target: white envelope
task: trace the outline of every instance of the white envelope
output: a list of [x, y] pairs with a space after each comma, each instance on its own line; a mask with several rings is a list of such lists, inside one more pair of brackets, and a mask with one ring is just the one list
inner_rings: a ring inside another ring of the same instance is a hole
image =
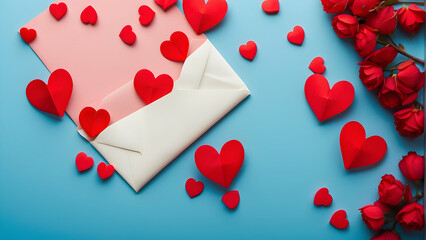
[[186, 59], [179, 78], [176, 82], [171, 93], [118, 121], [108, 127], [94, 139], [90, 139], [83, 130], [79, 130], [80, 134], [89, 140], [92, 144], [129, 184], [133, 189], [137, 192], [151, 179], [190, 145], [250, 94], [244, 83], [212, 44], [208, 40]]

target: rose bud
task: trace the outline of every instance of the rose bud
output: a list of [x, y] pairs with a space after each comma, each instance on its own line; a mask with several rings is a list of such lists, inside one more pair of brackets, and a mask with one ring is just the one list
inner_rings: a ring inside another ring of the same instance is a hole
[[346, 9], [347, 5], [352, 3], [354, 1], [352, 0], [321, 0], [323, 6], [323, 10], [327, 12], [328, 13], [337, 13], [342, 12]]
[[362, 218], [368, 228], [375, 230], [379, 230], [383, 225], [385, 220], [384, 217], [384, 213], [381, 208], [374, 205], [367, 205], [359, 209], [361, 213]]
[[389, 34], [393, 32], [395, 30], [397, 23], [396, 11], [395, 11], [393, 6], [388, 6], [384, 8], [383, 8], [378, 11], [374, 11], [369, 15], [367, 16], [366, 20], [366, 24], [377, 30], [381, 33], [384, 34]]
[[366, 25], [361, 25], [358, 31], [355, 36], [354, 47], [355, 49], [358, 53], [360, 57], [365, 57], [374, 52], [376, 45], [377, 33], [370, 27]]
[[378, 87], [382, 84], [384, 80], [384, 76], [383, 69], [379, 66], [375, 64], [369, 63], [364, 63], [366, 64], [361, 64], [361, 66], [359, 70], [359, 77], [368, 90], [372, 90], [377, 88]]
[[380, 232], [371, 238], [370, 240], [400, 240], [400, 236], [395, 232], [390, 230], [388, 230]]
[[365, 17], [374, 9], [378, 6], [379, 2], [378, 0], [354, 0], [354, 1], [351, 7], [352, 13], [357, 16]]
[[398, 65], [398, 72], [396, 76], [398, 81], [399, 89], [405, 93], [409, 93], [416, 92], [423, 88], [425, 79], [424, 78], [424, 73], [421, 73], [419, 69], [414, 63], [413, 61], [409, 60]]
[[396, 129], [401, 135], [405, 137], [414, 138], [418, 137], [422, 135], [424, 131], [424, 115], [423, 111], [419, 109], [414, 106], [410, 108], [403, 109], [393, 114], [394, 119], [394, 123], [396, 127]]
[[382, 176], [382, 179], [378, 187], [379, 201], [380, 201], [385, 204], [387, 204], [391, 206], [394, 206], [400, 203], [402, 199], [404, 191], [404, 185], [398, 180], [396, 180], [394, 176], [389, 174], [385, 174], [387, 175]]
[[396, 77], [394, 76], [390, 76], [386, 78], [385, 78], [384, 82], [381, 88], [378, 93], [378, 97], [380, 102], [383, 107], [388, 108], [394, 108], [409, 104], [410, 104], [416, 100], [418, 94], [415, 92], [408, 94], [403, 93], [399, 88], [396, 83]]
[[413, 197], [412, 198], [412, 194], [410, 186], [407, 184], [406, 184], [403, 195], [403, 202], [407, 203], [411, 201], [412, 201]]
[[354, 16], [346, 14], [341, 14], [334, 17], [333, 16], [332, 23], [333, 29], [340, 38], [353, 38], [358, 30], [359, 25], [357, 20]]
[[366, 57], [365, 59], [360, 65], [363, 63], [368, 62], [376, 64], [380, 66], [384, 69], [394, 60], [398, 53], [396, 49], [390, 46], [386, 46], [375, 51]]
[[420, 29], [425, 20], [425, 11], [416, 5], [415, 4], [411, 4], [408, 8], [404, 6], [397, 11], [398, 21], [400, 25], [403, 29], [405, 31], [408, 33], [417, 33]]
[[397, 213], [396, 218], [396, 219], [400, 225], [401, 224], [405, 229], [409, 231], [412, 230], [422, 230], [424, 226], [424, 209], [422, 205], [416, 202], [412, 202], [412, 203], [406, 205]]
[[404, 177], [411, 181], [418, 181], [424, 178], [424, 173], [425, 161], [424, 156], [419, 156], [416, 152], [410, 151], [407, 155], [403, 156], [402, 160], [399, 163], [399, 167]]

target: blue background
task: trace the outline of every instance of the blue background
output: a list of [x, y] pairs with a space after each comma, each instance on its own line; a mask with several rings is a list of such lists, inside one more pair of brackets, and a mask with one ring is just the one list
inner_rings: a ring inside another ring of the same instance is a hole
[[[58, 120], [33, 108], [26, 99], [25, 88], [30, 81], [37, 78], [48, 80], [49, 73], [31, 49], [19, 38], [18, 29], [49, 6], [51, 0], [2, 0], [0, 4], [0, 133], [0, 239], [232, 239], [369, 239], [373, 234], [363, 223], [357, 209], [378, 199], [377, 186], [383, 174], [390, 173], [404, 181], [396, 163], [411, 149], [423, 154], [423, 138], [405, 139], [396, 132], [391, 112], [381, 107], [374, 92], [368, 92], [359, 79], [357, 64], [360, 60], [353, 48], [351, 41], [338, 39], [331, 26], [332, 15], [323, 12], [320, 0], [281, 0], [281, 10], [278, 15], [267, 15], [261, 9], [261, 1], [230, 0], [227, 16], [221, 24], [206, 35], [245, 82], [253, 94], [191, 146], [137, 194], [127, 184], [117, 173], [105, 183], [100, 180], [94, 168], [80, 175], [75, 166], [75, 155], [82, 151], [93, 157], [96, 164], [104, 159], [77, 133], [76, 127], [68, 116]], [[235, 211], [228, 210], [220, 200], [225, 190], [202, 176], [196, 168], [193, 157], [196, 148], [205, 143], [219, 149], [229, 139], [239, 139], [245, 147], [246, 157], [242, 168], [230, 188], [240, 190], [241, 202]], [[356, 94], [352, 106], [344, 113], [324, 123], [319, 123], [306, 102], [303, 90], [305, 80], [311, 73], [307, 67], [312, 59], [318, 56], [323, 56], [327, 68], [325, 75], [332, 84], [341, 80], [348, 80], [354, 85]], [[365, 170], [348, 172], [344, 169], [339, 147], [339, 133], [344, 124], [354, 119], [363, 124], [368, 136], [380, 135], [388, 142], [388, 151], [381, 163]], [[397, 30], [395, 39], [406, 46], [407, 50], [420, 58], [424, 58], [424, 29], [414, 37]], [[328, 222], [332, 213], [339, 209], [346, 209], [351, 226], [345, 230], [334, 229]], [[326, 208], [315, 207], [312, 202], [316, 190], [326, 185], [334, 198], [332, 205]], [[189, 176], [205, 182], [205, 191], [199, 196], [191, 200], [185, 192], [184, 184]], [[238, 46], [252, 39], [258, 43], [258, 54], [252, 63], [244, 59], [238, 54]], [[303, 26], [307, 35], [302, 47], [289, 44], [285, 35], [296, 25]], [[424, 232], [407, 232], [397, 227], [404, 239], [420, 239]]]

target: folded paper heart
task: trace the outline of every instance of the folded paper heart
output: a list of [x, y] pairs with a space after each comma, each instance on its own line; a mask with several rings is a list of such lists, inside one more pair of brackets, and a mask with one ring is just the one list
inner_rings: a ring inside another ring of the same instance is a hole
[[61, 2], [62, 3], [55, 4], [51, 4], [49, 8], [49, 10], [53, 17], [59, 20], [66, 14], [67, 10], [67, 5], [65, 3]]
[[349, 222], [346, 218], [347, 215], [345, 210], [337, 210], [332, 216], [329, 222], [330, 222], [330, 224], [337, 228], [342, 229], [348, 228]]
[[326, 68], [324, 64], [324, 59], [321, 57], [315, 57], [311, 62], [309, 66], [309, 69], [315, 73], [320, 74], [324, 73], [326, 69]]
[[178, 1], [176, 0], [155, 0], [155, 3], [160, 6], [161, 6], [163, 10], [165, 10], [176, 3]]
[[351, 104], [354, 98], [355, 93], [352, 84], [346, 81], [342, 81], [338, 82], [330, 89], [328, 81], [323, 75], [318, 74], [314, 74], [309, 77], [306, 81], [305, 86], [305, 95], [308, 103], [316, 116], [320, 122], [324, 120], [334, 116], [342, 112], [348, 108]]
[[146, 26], [150, 24], [153, 20], [155, 16], [155, 12], [148, 6], [146, 5], [142, 5], [139, 9], [138, 11], [140, 15], [139, 20], [139, 22], [142, 24], [140, 25]]
[[134, 82], [134, 87], [137, 93], [142, 100], [147, 104], [149, 104], [155, 101], [171, 92], [174, 84], [173, 80], [170, 76], [166, 74], [162, 74], [155, 78], [154, 74], [150, 71], [146, 69], [142, 69], [135, 75]]
[[263, 11], [264, 11], [269, 14], [275, 14], [279, 12], [280, 8], [279, 0], [266, 0], [262, 3], [262, 7]]
[[92, 158], [87, 156], [84, 152], [80, 152], [76, 157], [76, 165], [79, 172], [85, 171], [89, 169], [93, 166], [94, 162]]
[[239, 48], [239, 51], [242, 56], [247, 59], [251, 61], [252, 60], [253, 60], [257, 52], [257, 46], [255, 42], [253, 41], [248, 41], [245, 45], [241, 45]]
[[170, 39], [165, 41], [161, 44], [160, 48], [162, 55], [169, 60], [174, 61], [185, 61], [187, 57], [189, 46], [189, 41], [187, 36], [182, 32], [178, 31], [171, 34]]
[[208, 0], [207, 4], [204, 0], [183, 0], [182, 4], [184, 13], [189, 23], [193, 29], [198, 35], [218, 24], [225, 16], [227, 12], [228, 6], [226, 0]]
[[305, 35], [304, 30], [303, 28], [299, 26], [295, 26], [292, 31], [287, 34], [287, 38], [289, 42], [294, 43], [292, 44], [302, 45], [302, 44], [304, 40]]
[[240, 198], [239, 192], [235, 190], [231, 191], [230, 191], [224, 194], [222, 198], [223, 203], [229, 208], [232, 209], [236, 208], [239, 204]]
[[350, 169], [362, 167], [370, 165], [376, 163], [382, 159], [386, 153], [387, 149], [387, 145], [385, 140], [379, 136], [372, 136], [366, 139], [366, 134], [363, 126], [359, 123], [355, 121], [351, 121], [344, 125], [341, 131], [340, 136], [340, 146], [345, 169]]
[[85, 8], [82, 12], [80, 16], [81, 21], [85, 24], [89, 24], [89, 23], [93, 25], [97, 22], [98, 16], [96, 11], [90, 4], [89, 6]]
[[195, 179], [191, 178], [190, 178], [186, 181], [185, 186], [185, 188], [187, 192], [190, 197], [191, 198], [192, 198], [199, 195], [203, 192], [204, 186], [204, 184], [200, 181], [196, 181]]
[[114, 166], [112, 165], [107, 165], [103, 162], [102, 162], [98, 164], [97, 170], [99, 177], [103, 180], [104, 180], [112, 176], [115, 170]]
[[23, 28], [20, 29], [20, 34], [23, 40], [27, 43], [29, 43], [33, 41], [36, 37], [36, 35], [37, 35], [35, 30], [33, 29], [28, 29], [23, 27]]
[[332, 197], [329, 193], [329, 190], [326, 188], [320, 188], [316, 193], [314, 199], [314, 204], [318, 206], [329, 206], [332, 202], [333, 198]]
[[130, 25], [126, 25], [121, 31], [119, 35], [123, 42], [129, 45], [132, 45], [136, 40], [136, 34], [132, 31], [132, 27]]
[[110, 116], [108, 112], [104, 109], [100, 109], [96, 111], [94, 108], [90, 107], [85, 107], [80, 113], [79, 117], [79, 121], [82, 129], [92, 138], [96, 137], [98, 135], [109, 125], [110, 121]]
[[235, 140], [231, 140], [224, 144], [219, 154], [212, 146], [206, 145], [201, 146], [196, 150], [195, 155], [195, 162], [197, 167], [201, 173], [209, 179], [227, 188], [230, 184], [238, 172], [241, 167], [243, 163], [244, 157], [244, 150], [243, 146], [239, 141]]
[[32, 81], [27, 85], [26, 92], [27, 97], [30, 103], [36, 108], [42, 111], [55, 115], [62, 117], [64, 114], [70, 98], [72, 93], [73, 86], [73, 82], [70, 74], [66, 70], [62, 69], [58, 69], [51, 73], [47, 85], [41, 80], [37, 79]]

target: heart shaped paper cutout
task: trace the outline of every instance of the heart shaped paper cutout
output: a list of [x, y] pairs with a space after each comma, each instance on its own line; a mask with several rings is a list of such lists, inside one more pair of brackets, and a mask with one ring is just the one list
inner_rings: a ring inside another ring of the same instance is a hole
[[85, 8], [82, 12], [80, 17], [81, 21], [85, 24], [89, 24], [89, 23], [93, 25], [97, 22], [98, 16], [96, 11], [90, 4], [89, 6]]
[[253, 60], [257, 52], [257, 46], [255, 42], [253, 41], [248, 41], [245, 45], [241, 45], [239, 48], [239, 51], [242, 56], [247, 59], [251, 61], [252, 60]]
[[227, 12], [228, 6], [226, 0], [208, 0], [207, 4], [204, 0], [183, 0], [183, 9], [185, 16], [193, 29], [198, 35], [218, 24], [225, 16]]
[[334, 116], [342, 112], [348, 108], [351, 104], [354, 98], [355, 91], [352, 84], [346, 81], [339, 81], [330, 89], [328, 81], [323, 75], [318, 74], [314, 74], [309, 77], [306, 81], [305, 86], [305, 95], [308, 103], [316, 116], [320, 122], [324, 120]]
[[138, 11], [140, 15], [139, 20], [139, 22], [142, 24], [140, 25], [146, 26], [150, 24], [153, 20], [155, 16], [155, 12], [148, 6], [146, 5], [142, 5], [139, 9]]
[[62, 69], [58, 69], [51, 73], [47, 85], [41, 80], [37, 79], [32, 81], [27, 85], [26, 92], [27, 97], [30, 103], [36, 108], [42, 111], [55, 115], [62, 117], [65, 111], [72, 93], [73, 86], [73, 82], [70, 74], [66, 70]]
[[319, 189], [316, 193], [314, 199], [314, 204], [318, 206], [329, 206], [332, 202], [333, 198], [332, 197], [329, 193], [329, 191], [326, 187]]
[[235, 190], [231, 191], [230, 191], [224, 194], [222, 198], [223, 203], [229, 208], [232, 209], [236, 208], [239, 204], [240, 198], [239, 192]]
[[52, 4], [50, 5], [49, 10], [52, 16], [58, 20], [59, 20], [66, 14], [67, 10], [67, 5], [64, 3], [63, 2], [56, 4]]
[[289, 42], [294, 43], [292, 44], [302, 45], [302, 44], [304, 40], [305, 35], [304, 30], [303, 28], [299, 26], [295, 26], [292, 31], [287, 34], [287, 38]]
[[309, 66], [309, 69], [315, 73], [320, 74], [324, 73], [326, 69], [326, 68], [324, 64], [324, 59], [321, 57], [315, 57], [311, 62]]
[[174, 83], [172, 78], [166, 74], [162, 74], [155, 78], [154, 74], [150, 71], [146, 69], [142, 69], [135, 75], [134, 82], [134, 87], [137, 93], [146, 104], [149, 104], [168, 94], [172, 91]]
[[372, 136], [366, 139], [366, 134], [363, 126], [359, 123], [355, 121], [351, 121], [344, 125], [341, 131], [340, 136], [340, 146], [344, 164], [346, 170], [350, 169], [362, 167], [370, 165], [376, 163], [382, 159], [386, 153], [387, 149], [387, 145], [385, 140], [379, 136]]
[[115, 170], [114, 166], [112, 165], [107, 165], [103, 162], [102, 162], [98, 164], [97, 170], [99, 177], [103, 180], [104, 180], [112, 176]]
[[155, 3], [160, 6], [161, 6], [163, 10], [165, 10], [176, 3], [178, 1], [176, 0], [155, 0]]
[[20, 34], [23, 40], [27, 43], [29, 43], [33, 41], [36, 37], [36, 35], [37, 35], [35, 30], [33, 29], [21, 28], [20, 30]]
[[329, 222], [330, 222], [330, 224], [337, 228], [342, 229], [348, 228], [349, 222], [346, 218], [347, 215], [345, 210], [337, 210], [332, 216]]
[[107, 128], [110, 122], [110, 116], [107, 110], [103, 109], [100, 109], [96, 111], [94, 108], [90, 107], [86, 107], [80, 112], [79, 116], [79, 120], [81, 128], [92, 138], [96, 137], [99, 134], [106, 128]]
[[191, 178], [190, 178], [186, 181], [185, 186], [185, 188], [187, 192], [190, 197], [191, 198], [192, 198], [199, 195], [203, 192], [204, 186], [204, 184], [200, 181], [196, 181], [195, 179]]
[[132, 31], [132, 27], [130, 25], [126, 25], [121, 31], [119, 35], [123, 42], [129, 45], [132, 45], [136, 40], [136, 34]]
[[87, 156], [84, 152], [80, 152], [76, 157], [76, 165], [79, 172], [85, 171], [89, 169], [93, 166], [94, 162], [92, 158]]
[[263, 11], [264, 11], [269, 14], [275, 14], [279, 12], [280, 8], [279, 0], [266, 0], [262, 3], [262, 7]]
[[160, 49], [163, 56], [169, 60], [174, 61], [185, 61], [187, 57], [189, 46], [189, 41], [187, 36], [183, 32], [178, 31], [174, 33], [170, 36], [170, 40], [165, 41], [161, 44]]
[[243, 146], [239, 141], [235, 140], [231, 140], [224, 144], [219, 154], [212, 146], [206, 145], [201, 146], [196, 150], [195, 155], [195, 162], [197, 167], [201, 173], [209, 179], [227, 188], [230, 184], [240, 169], [243, 163], [244, 157], [244, 150]]

